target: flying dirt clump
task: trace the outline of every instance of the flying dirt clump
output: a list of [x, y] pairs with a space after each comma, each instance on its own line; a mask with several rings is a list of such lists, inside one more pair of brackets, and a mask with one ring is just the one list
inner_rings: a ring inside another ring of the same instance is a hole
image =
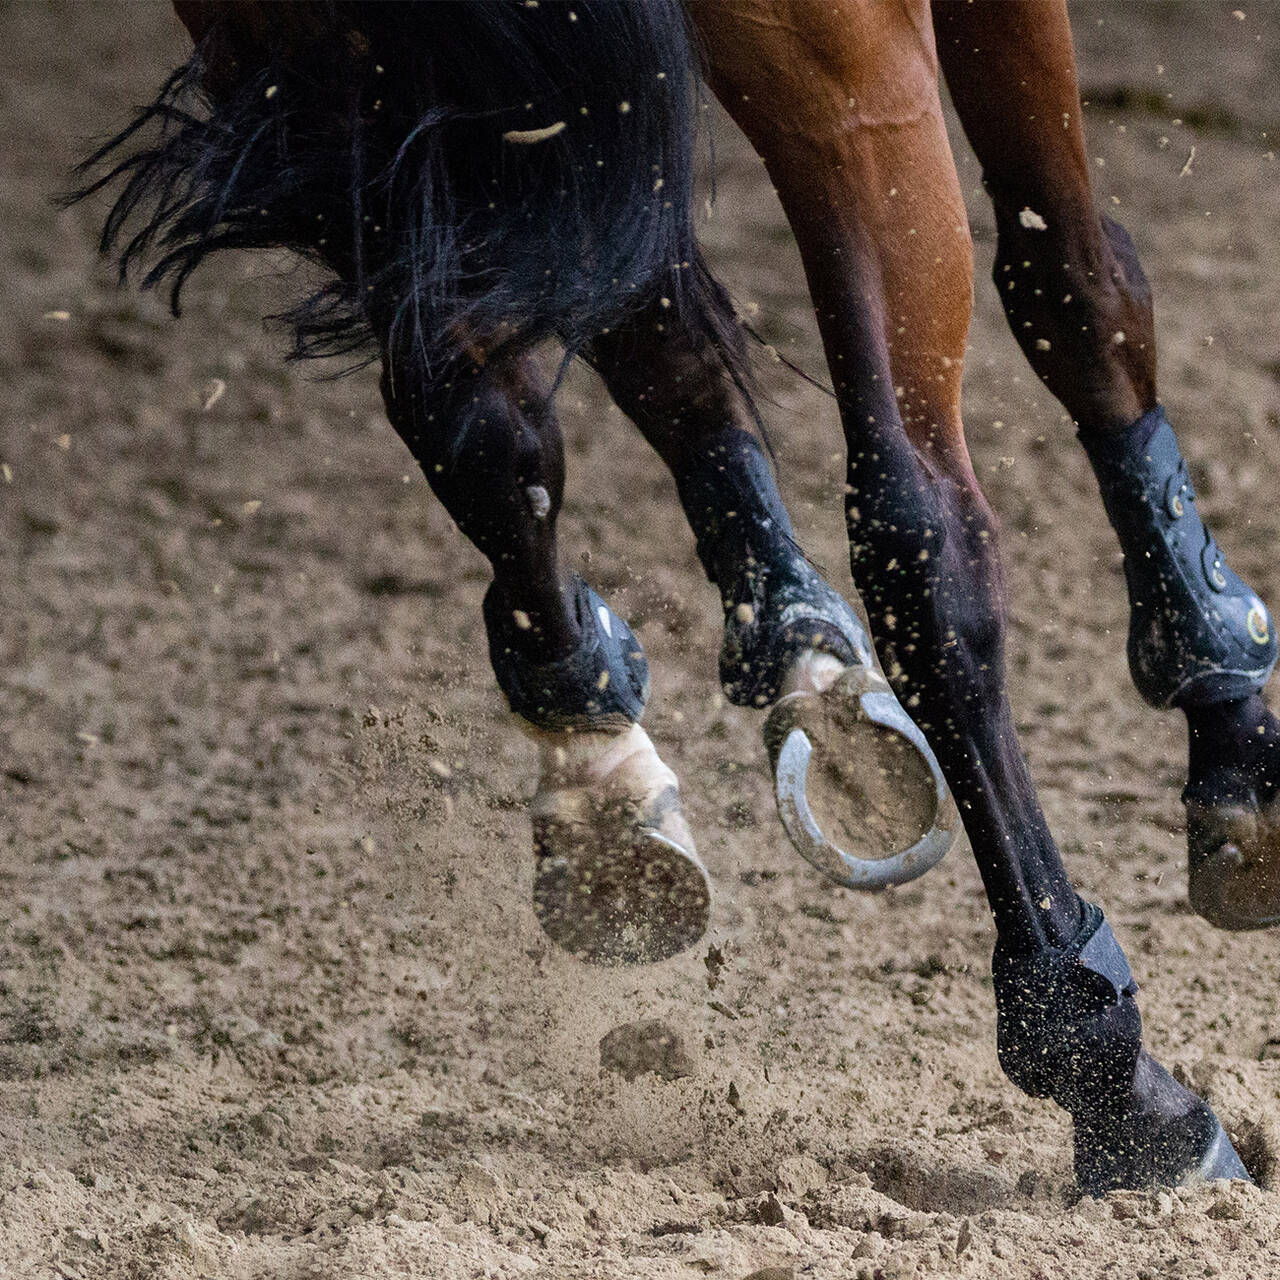
[[678, 1033], [660, 1019], [647, 1019], [625, 1024], [611, 1030], [600, 1040], [600, 1062], [602, 1070], [618, 1074], [628, 1081], [650, 1072], [667, 1081], [690, 1077], [695, 1073], [696, 1065]]

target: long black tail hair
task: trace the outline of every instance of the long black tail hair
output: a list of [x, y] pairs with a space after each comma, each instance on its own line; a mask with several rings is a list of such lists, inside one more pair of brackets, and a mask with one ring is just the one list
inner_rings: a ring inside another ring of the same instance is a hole
[[168, 285], [175, 314], [188, 276], [215, 250], [284, 246], [326, 267], [324, 283], [279, 318], [292, 328], [292, 356], [385, 355], [395, 374], [428, 400], [457, 366], [460, 350], [493, 361], [553, 336], [572, 354], [640, 308], [661, 301], [698, 342], [716, 345], [739, 383], [747, 374], [741, 332], [727, 296], [701, 259], [693, 227], [693, 172], [701, 99], [696, 60], [681, 0], [594, 0], [538, 4], [528, 0], [389, 3], [323, 0], [313, 5], [221, 5], [212, 27], [150, 105], [80, 165], [86, 183], [69, 200], [109, 187], [118, 192], [102, 232], [101, 249], [117, 258], [122, 280], [145, 262], [144, 287]]

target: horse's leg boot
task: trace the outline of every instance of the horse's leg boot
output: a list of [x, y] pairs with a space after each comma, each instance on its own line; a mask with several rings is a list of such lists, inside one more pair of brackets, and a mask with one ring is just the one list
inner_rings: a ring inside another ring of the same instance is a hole
[[582, 639], [578, 647], [565, 657], [548, 663], [533, 663], [525, 657], [518, 640], [528, 621], [507, 609], [496, 586], [489, 589], [482, 604], [491, 661], [497, 681], [513, 712], [537, 728], [551, 730], [580, 729], [612, 729], [621, 731], [640, 720], [649, 696], [649, 671], [642, 647], [627, 624], [576, 574], [569, 588], [575, 617]]
[[540, 779], [532, 808], [535, 861], [534, 910], [542, 928], [556, 944], [589, 962], [627, 964], [661, 961], [693, 944], [707, 930], [711, 888], [680, 807], [677, 781], [639, 725], [648, 694], [648, 669], [640, 644], [627, 625], [579, 578], [572, 586], [575, 612], [583, 640], [576, 651], [554, 663], [531, 664], [515, 645], [520, 619], [508, 617], [495, 591], [485, 598], [485, 615], [494, 670], [513, 711], [529, 725], [540, 747]]
[[1267, 609], [1255, 592], [1232, 571], [1196, 509], [1194, 491], [1173, 430], [1159, 405], [1126, 431], [1109, 435], [1081, 432], [1081, 439], [1095, 471], [1106, 511], [1122, 546], [1131, 613], [1127, 650], [1133, 681], [1144, 698], [1155, 707], [1186, 706], [1242, 698], [1262, 688], [1277, 661], [1277, 640]]
[[[1134, 684], [1153, 706], [1191, 708], [1248, 697], [1262, 688], [1278, 660], [1275, 628], [1263, 601], [1229, 566], [1196, 509], [1195, 494], [1173, 430], [1159, 405], [1123, 434], [1080, 433], [1096, 474], [1107, 513], [1122, 546], [1131, 612], [1127, 651]], [[1229, 929], [1259, 928], [1280, 922], [1280, 803], [1261, 801], [1247, 781], [1228, 768], [1221, 777], [1203, 778], [1184, 794], [1188, 824], [1190, 900], [1195, 910], [1214, 924]]]
[[1031, 1096], [1050, 1097], [1073, 1116], [1076, 1178], [1083, 1193], [1097, 1196], [1116, 1189], [1185, 1185], [1216, 1178], [1251, 1180], [1222, 1126], [1208, 1104], [1178, 1082], [1144, 1051], [1136, 985], [1123, 952], [1098, 907], [1085, 903], [1085, 919], [1075, 939], [1068, 946], [1015, 953], [998, 943], [993, 960], [999, 1060], [1012, 1082]]

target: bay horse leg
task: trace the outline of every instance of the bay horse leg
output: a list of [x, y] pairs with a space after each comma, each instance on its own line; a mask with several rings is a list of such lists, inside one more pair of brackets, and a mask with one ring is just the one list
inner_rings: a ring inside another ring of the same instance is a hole
[[460, 358], [447, 403], [425, 405], [396, 383], [397, 360], [386, 358], [382, 386], [388, 414], [451, 517], [493, 566], [494, 579], [483, 604], [492, 665], [509, 703], [539, 745], [540, 778], [533, 805], [536, 864], [534, 903], [539, 922], [555, 943], [583, 958], [603, 963], [656, 961], [685, 948], [702, 936], [709, 918], [709, 885], [679, 805], [677, 781], [639, 724], [648, 693], [648, 671], [640, 644], [625, 623], [578, 576], [566, 581], [559, 564], [555, 532], [564, 486], [563, 442], [553, 408], [527, 363], [511, 362], [493, 370]]
[[1187, 807], [1191, 905], [1212, 923], [1229, 929], [1255, 928], [1280, 923], [1280, 723], [1259, 696], [1278, 653], [1274, 627], [1258, 595], [1232, 572], [1197, 514], [1187, 472], [1158, 398], [1156, 346], [1151, 292], [1131, 241], [1121, 226], [1098, 213], [1090, 180], [1070, 28], [1062, 0], [978, 0], [965, 4], [937, 4], [932, 11], [941, 62], [961, 120], [981, 163], [999, 228], [994, 279], [1013, 333], [1035, 371], [1073, 417], [1100, 482], [1103, 500], [1124, 552], [1131, 617], [1128, 656], [1135, 683], [1148, 703], [1183, 709], [1190, 729]]
[[[590, 357], [615, 399], [671, 470], [707, 576], [719, 592], [725, 621], [719, 663], [722, 688], [730, 702], [752, 708], [773, 707], [764, 725], [781, 819], [797, 850], [826, 875], [849, 888], [875, 888], [920, 876], [945, 855], [960, 827], [936, 758], [878, 670], [866, 628], [849, 604], [825, 581], [799, 548], [773, 472], [756, 432], [755, 414], [719, 348], [698, 341], [675, 313], [656, 304], [595, 341]], [[830, 836], [819, 828], [807, 801], [808, 778], [821, 773], [842, 803], [825, 817], [836, 824]]]
[[1052, 1097], [1073, 1116], [1077, 1180], [1087, 1192], [1216, 1176], [1248, 1177], [1216, 1118], [1204, 1102], [1175, 1081], [1145, 1052], [1134, 983], [1122, 950], [1099, 910], [1075, 894], [1043, 815], [1015, 731], [1004, 678], [1005, 592], [994, 518], [978, 486], [965, 445], [960, 414], [960, 382], [972, 293], [972, 248], [939, 100], [932, 31], [925, 3], [889, 5], [860, 0], [695, 0], [692, 9], [708, 52], [712, 86], [763, 156], [798, 240], [842, 414], [848, 449], [848, 518], [854, 576], [869, 612], [882, 663], [904, 703], [929, 733], [961, 811], [985, 886], [998, 935], [993, 962], [1000, 1061], [1013, 1082], [1029, 1094]]

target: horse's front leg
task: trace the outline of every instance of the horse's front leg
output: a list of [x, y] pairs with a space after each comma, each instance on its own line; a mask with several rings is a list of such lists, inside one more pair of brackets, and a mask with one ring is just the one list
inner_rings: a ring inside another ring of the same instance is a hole
[[1077, 1179], [1087, 1192], [1246, 1173], [1209, 1106], [1170, 1077], [1145, 1051], [1134, 983], [1119, 944], [1098, 908], [1078, 898], [1044, 819], [1016, 734], [1004, 677], [1005, 597], [995, 522], [974, 478], [960, 419], [960, 383], [972, 295], [972, 248], [942, 116], [927, 8], [865, 1], [697, 0], [692, 7], [707, 44], [715, 90], [764, 156], [797, 238], [840, 403], [848, 447], [847, 508], [853, 567], [885, 670], [933, 743], [964, 819], [999, 935], [993, 961], [1000, 1063], [1019, 1088], [1057, 1101], [1074, 1119]]
[[490, 560], [495, 575], [483, 611], [493, 669], [512, 709], [538, 745], [540, 776], [532, 807], [536, 864], [533, 903], [540, 925], [557, 944], [585, 959], [611, 964], [661, 960], [698, 940], [709, 922], [709, 883], [680, 808], [677, 781], [639, 724], [648, 695], [648, 670], [640, 643], [623, 620], [577, 575], [566, 579], [559, 566], [555, 532], [564, 483], [563, 441], [551, 406], [526, 367], [481, 368], [461, 359], [446, 403], [424, 403], [415, 395], [412, 365], [399, 362], [392, 353], [385, 363], [383, 390], [389, 416], [459, 528]]
[[[1191, 480], [1159, 400], [1152, 296], [1130, 239], [1121, 227], [1098, 214], [1091, 189], [1068, 17], [1062, 0], [980, 0], [967, 4], [937, 4], [933, 12], [946, 79], [984, 172], [999, 226], [995, 281], [1012, 329], [1033, 368], [1075, 419], [1124, 554], [1131, 615], [1128, 655], [1134, 681], [1145, 700], [1157, 707], [1179, 706], [1187, 716], [1190, 746], [1186, 792], [1191, 905], [1215, 925], [1242, 930], [1280, 923], [1280, 723], [1259, 696], [1277, 656], [1275, 627], [1258, 595], [1231, 570], [1196, 510]], [[1000, 105], [992, 110], [993, 85]]]

